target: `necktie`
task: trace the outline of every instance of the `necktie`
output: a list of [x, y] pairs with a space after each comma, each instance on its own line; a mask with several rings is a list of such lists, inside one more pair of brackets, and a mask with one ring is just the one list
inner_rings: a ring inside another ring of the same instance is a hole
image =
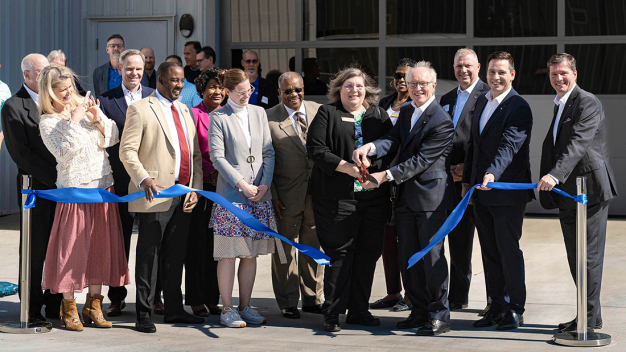
[[304, 145], [306, 145], [306, 141], [307, 137], [308, 127], [302, 113], [300, 112], [296, 112], [297, 119], [297, 123], [300, 128], [299, 135], [301, 140]]
[[180, 154], [181, 161], [179, 173], [178, 182], [183, 185], [187, 185], [189, 181], [190, 172], [189, 157], [189, 151], [186, 138], [180, 119], [179, 115], [176, 108], [173, 103], [171, 106], [171, 110], [176, 127], [180, 148], [181, 156]]

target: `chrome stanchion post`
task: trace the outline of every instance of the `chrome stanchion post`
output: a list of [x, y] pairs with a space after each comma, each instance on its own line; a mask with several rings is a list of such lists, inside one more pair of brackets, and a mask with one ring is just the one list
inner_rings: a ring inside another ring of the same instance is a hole
[[[607, 334], [592, 332], [588, 331], [587, 318], [587, 204], [583, 204], [579, 202], [577, 205], [577, 264], [576, 272], [577, 278], [577, 328], [576, 332], [566, 332], [558, 333], [553, 336], [553, 341], [558, 344], [567, 346], [580, 347], [589, 347], [604, 346], [611, 343], [611, 336]], [[576, 181], [577, 189], [577, 195], [587, 195], [586, 177], [577, 177]]]
[[[22, 198], [21, 255], [20, 283], [19, 287], [20, 291], [20, 324], [14, 323], [0, 324], [0, 332], [20, 334], [27, 334], [48, 332], [52, 329], [52, 324], [48, 322], [33, 324], [29, 324], [30, 285], [31, 277], [30, 263], [31, 245], [31, 209], [24, 209], [28, 195], [22, 193]], [[22, 184], [22, 190], [31, 190], [31, 175], [23, 175]]]

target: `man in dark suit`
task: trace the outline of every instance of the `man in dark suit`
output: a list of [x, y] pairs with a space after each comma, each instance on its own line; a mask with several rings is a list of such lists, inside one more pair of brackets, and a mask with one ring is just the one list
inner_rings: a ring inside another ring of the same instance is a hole
[[473, 196], [475, 221], [481, 246], [488, 295], [492, 300], [491, 306], [483, 318], [473, 323], [475, 327], [485, 327], [497, 324], [497, 330], [515, 329], [523, 324], [523, 315], [526, 298], [525, 275], [523, 253], [519, 247], [526, 204], [535, 198], [532, 190], [519, 191], [491, 190], [486, 185], [491, 182], [531, 183], [529, 152], [530, 137], [532, 125], [532, 113], [528, 104], [512, 87], [515, 74], [513, 57], [508, 53], [500, 51], [490, 54], [488, 58], [487, 80], [492, 90], [481, 95], [475, 105], [469, 145], [464, 165], [468, 169], [463, 174], [463, 196], [469, 190], [471, 185], [480, 184]]
[[259, 106], [268, 109], [279, 104], [279, 98], [277, 93], [278, 89], [275, 84], [259, 76], [259, 68], [260, 62], [258, 58], [258, 54], [252, 50], [248, 50], [243, 53], [241, 64], [247, 74], [248, 74], [250, 82], [255, 88], [255, 89], [250, 98], [250, 104]]
[[[150, 95], [155, 90], [141, 85], [145, 63], [143, 54], [139, 51], [134, 49], [125, 50], [120, 56], [119, 71], [122, 77], [122, 84], [106, 92], [99, 97], [101, 108], [107, 117], [115, 121], [121, 135], [123, 131], [126, 119], [126, 112], [129, 105]], [[109, 159], [113, 172], [116, 196], [124, 196], [128, 194], [128, 185], [131, 179], [119, 158], [119, 143], [114, 146], [107, 149]], [[119, 212], [122, 225], [126, 255], [127, 261], [129, 257], [133, 224], [133, 217], [128, 210], [128, 203], [119, 203]], [[121, 310], [125, 307], [125, 300], [127, 293], [125, 286], [119, 287], [110, 287], [108, 293], [111, 303], [107, 311], [107, 316], [117, 316], [121, 314]]]
[[184, 72], [185, 78], [190, 83], [194, 84], [195, 80], [201, 73], [200, 67], [197, 62], [196, 54], [202, 47], [199, 41], [189, 41], [185, 43], [184, 48], [183, 55], [186, 65], [184, 68]]
[[[17, 184], [18, 199], [21, 206], [22, 175], [32, 175], [32, 189], [41, 190], [54, 189], [57, 176], [55, 157], [49, 152], [42, 140], [39, 132], [38, 91], [37, 78], [41, 70], [50, 64], [45, 56], [38, 54], [28, 54], [21, 62], [24, 80], [22, 88], [12, 97], [8, 99], [2, 107], [1, 118], [7, 149], [12, 159], [18, 167]], [[58, 319], [62, 294], [51, 295], [49, 289], [44, 293], [41, 286], [44, 262], [55, 212], [56, 203], [39, 197], [36, 207], [32, 209], [31, 234], [31, 245], [30, 262], [31, 274], [30, 289], [29, 322], [34, 323], [45, 322], [41, 312], [42, 305], [46, 305], [46, 317]], [[20, 266], [22, 264], [20, 240]]]
[[109, 61], [95, 69], [93, 75], [93, 83], [94, 95], [97, 96], [105, 92], [118, 86], [121, 82], [121, 77], [118, 71], [118, 66], [120, 55], [125, 49], [124, 38], [118, 34], [112, 34], [107, 40], [106, 47], [106, 51], [109, 55]]
[[[617, 196], [615, 181], [609, 162], [608, 147], [606, 141], [605, 117], [601, 103], [594, 95], [583, 90], [576, 84], [577, 75], [575, 58], [566, 53], [552, 55], [548, 63], [551, 84], [557, 93], [555, 100], [554, 117], [543, 144], [540, 171], [542, 177], [537, 186], [538, 191], [549, 191], [555, 186], [570, 194], [577, 194], [576, 178], [584, 175], [587, 179], [587, 241], [588, 245], [587, 258], [587, 327], [591, 331], [602, 327], [600, 295], [606, 235], [609, 200]], [[562, 197], [551, 192], [540, 192], [540, 202], [545, 209], [558, 209], [568, 260], [572, 276], [576, 280], [576, 257], [577, 253], [576, 238], [576, 202], [570, 198]], [[559, 324], [559, 331], [577, 331], [577, 322], [575, 318], [570, 322]]]
[[[457, 51], [454, 60], [454, 70], [456, 79], [459, 83], [459, 87], [450, 91], [440, 99], [440, 105], [449, 113], [452, 118], [455, 129], [453, 147], [449, 157], [451, 174], [454, 180], [454, 189], [458, 202], [461, 198], [462, 188], [461, 182], [472, 123], [472, 119], [469, 113], [474, 107], [479, 96], [490, 89], [488, 85], [481, 81], [478, 77], [480, 66], [476, 54], [472, 49], [462, 48]], [[471, 261], [475, 228], [473, 214], [473, 209], [470, 205], [459, 223], [448, 236], [450, 255], [450, 285], [448, 298], [450, 303], [450, 310], [467, 308], [469, 291], [472, 274]]]
[[[374, 155], [378, 158], [399, 152], [397, 164], [388, 170], [372, 174], [379, 184], [388, 181], [394, 181], [398, 186], [395, 212], [401, 263], [401, 271], [406, 293], [413, 305], [411, 313], [407, 319], [398, 323], [397, 328], [418, 328], [417, 335], [423, 336], [436, 335], [450, 331], [449, 321], [450, 315], [447, 293], [448, 285], [448, 270], [443, 241], [436, 245], [424, 258], [411, 268], [407, 270], [409, 258], [415, 253], [427, 246], [447, 217], [447, 212], [453, 207], [453, 190], [447, 159], [451, 149], [454, 136], [454, 126], [448, 115], [435, 100], [436, 72], [428, 62], [421, 61], [407, 71], [406, 78], [412, 103], [401, 108], [397, 123], [389, 134], [356, 150], [353, 156], [355, 163], [369, 165], [366, 155]], [[372, 186], [370, 182], [363, 186]]]

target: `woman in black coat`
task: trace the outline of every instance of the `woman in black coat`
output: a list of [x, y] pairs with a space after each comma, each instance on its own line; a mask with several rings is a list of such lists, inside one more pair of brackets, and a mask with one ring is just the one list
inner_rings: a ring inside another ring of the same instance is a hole
[[[389, 132], [392, 127], [391, 120], [383, 109], [374, 105], [379, 90], [372, 79], [358, 68], [348, 68], [339, 72], [330, 82], [328, 95], [332, 103], [320, 108], [308, 131], [307, 140], [308, 155], [314, 163], [309, 191], [313, 197], [313, 207], [318, 238], [324, 251], [331, 259], [331, 266], [325, 267], [324, 284], [325, 301], [323, 305], [325, 331], [340, 331], [338, 316], [348, 310], [346, 323], [373, 326], [380, 325], [380, 320], [372, 316], [368, 309], [376, 262], [382, 253], [383, 237], [389, 205], [388, 199], [389, 193], [387, 182], [381, 188], [370, 190], [364, 189], [358, 180], [360, 171], [351, 161], [352, 153], [356, 148], [373, 141]], [[374, 164], [368, 171], [373, 173], [387, 168], [384, 160]]]

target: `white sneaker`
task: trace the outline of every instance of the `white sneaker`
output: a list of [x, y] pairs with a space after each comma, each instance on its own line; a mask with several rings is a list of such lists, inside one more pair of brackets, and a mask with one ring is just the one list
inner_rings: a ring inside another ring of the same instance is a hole
[[265, 324], [266, 322], [266, 318], [262, 317], [257, 311], [253, 309], [249, 306], [247, 306], [241, 311], [239, 311], [239, 314], [244, 321], [251, 324]]
[[225, 307], [220, 316], [220, 323], [228, 327], [237, 328], [241, 328], [246, 327], [246, 322], [242, 320], [238, 312], [234, 309], [230, 307]]

